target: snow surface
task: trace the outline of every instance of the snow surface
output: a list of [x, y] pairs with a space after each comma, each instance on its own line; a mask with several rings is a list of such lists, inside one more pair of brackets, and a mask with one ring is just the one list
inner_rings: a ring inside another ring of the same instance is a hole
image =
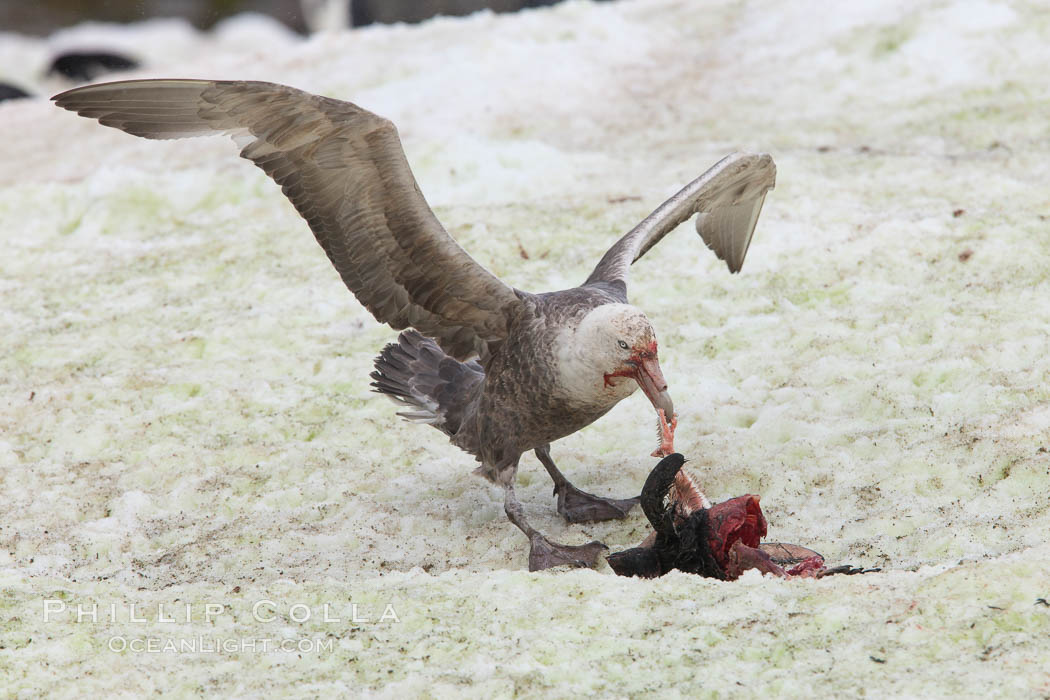
[[[675, 574], [654, 582], [617, 578], [610, 570], [527, 572], [525, 539], [504, 520], [499, 492], [469, 474], [474, 464], [433, 430], [393, 420], [394, 406], [368, 392], [371, 358], [395, 333], [375, 323], [346, 290], [280, 191], [221, 138], [162, 143], [135, 139], [35, 100], [0, 104], [0, 476], [0, 687], [11, 697], [171, 694], [437, 696], [929, 696], [1050, 696], [1050, 581], [1050, 360], [1049, 13], [1036, 3], [875, 0], [847, 3], [643, 1], [594, 4], [575, 2], [515, 15], [484, 15], [297, 38], [262, 17], [239, 17], [204, 35], [176, 21], [81, 26], [42, 40], [0, 35], [0, 75], [50, 95], [66, 86], [38, 78], [52, 51], [86, 45], [125, 49], [146, 61], [138, 76], [260, 78], [352, 100], [397, 122], [420, 184], [441, 220], [472, 254], [511, 284], [537, 292], [579, 284], [608, 244], [731, 149], [771, 151], [780, 169], [742, 275], [731, 276], [685, 226], [637, 264], [630, 292], [659, 330], [665, 374], [682, 417], [677, 443], [712, 498], [761, 493], [773, 538], [817, 548], [830, 562], [883, 567], [883, 573], [806, 582], [747, 577], [731, 584]], [[554, 458], [581, 488], [621, 496], [636, 492], [654, 462], [652, 410], [639, 394], [587, 429], [554, 445]], [[648, 529], [640, 512], [621, 522], [568, 527], [555, 515], [548, 477], [530, 455], [523, 460], [518, 491], [534, 524], [564, 542], [604, 541], [615, 550], [638, 543]], [[113, 651], [124, 643], [198, 639], [306, 641], [307, 650]]]

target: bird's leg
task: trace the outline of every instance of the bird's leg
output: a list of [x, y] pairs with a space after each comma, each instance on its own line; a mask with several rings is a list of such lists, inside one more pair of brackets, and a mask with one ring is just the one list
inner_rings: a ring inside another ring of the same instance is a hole
[[569, 522], [575, 523], [584, 522], [593, 522], [625, 518], [632, 507], [640, 502], [640, 497], [625, 499], [609, 499], [586, 493], [573, 486], [557, 468], [550, 455], [549, 445], [534, 449], [536, 455], [548, 472], [554, 482], [554, 493], [557, 497], [557, 511]]
[[674, 433], [678, 424], [678, 416], [675, 412], [669, 423], [663, 409], [658, 409], [658, 429], [660, 442], [660, 446], [653, 452], [651, 456], [656, 457], [665, 457], [675, 452], [674, 445]]
[[559, 544], [548, 539], [532, 527], [525, 518], [522, 506], [516, 496], [512, 485], [506, 485], [505, 490], [505, 511], [509, 520], [530, 539], [529, 571], [537, 571], [561, 565], [567, 565], [577, 567], [593, 567], [597, 563], [598, 557], [607, 547], [601, 542], [593, 541], [585, 545], [576, 546]]

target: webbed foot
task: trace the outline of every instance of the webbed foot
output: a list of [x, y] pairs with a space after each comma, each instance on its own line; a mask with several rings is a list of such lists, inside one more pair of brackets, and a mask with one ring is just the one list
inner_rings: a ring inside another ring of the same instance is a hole
[[613, 499], [600, 497], [580, 490], [568, 482], [554, 486], [554, 494], [558, 497], [557, 510], [569, 523], [596, 522], [625, 518], [631, 509], [640, 502], [640, 496], [627, 499]]
[[640, 502], [640, 496], [627, 499], [612, 499], [600, 497], [583, 491], [573, 486], [557, 468], [550, 455], [548, 444], [535, 449], [535, 453], [551, 477], [554, 483], [554, 494], [558, 498], [557, 511], [570, 523], [595, 522], [624, 518], [633, 506]]
[[609, 548], [601, 542], [593, 541], [584, 545], [565, 545], [553, 542], [538, 533], [534, 533], [530, 538], [529, 571], [538, 571], [561, 565], [565, 565], [582, 568], [590, 568], [596, 565], [599, 555]]

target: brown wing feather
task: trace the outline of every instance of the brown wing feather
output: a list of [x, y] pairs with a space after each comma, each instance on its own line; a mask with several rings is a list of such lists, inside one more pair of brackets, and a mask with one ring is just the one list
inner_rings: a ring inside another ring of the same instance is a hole
[[768, 154], [734, 153], [723, 159], [664, 203], [607, 251], [586, 282], [626, 282], [630, 266], [666, 235], [693, 215], [698, 214], [696, 227], [703, 240], [734, 273], [741, 269], [766, 193], [775, 186], [776, 167]]
[[347, 286], [378, 320], [398, 329], [412, 327], [435, 339], [448, 354], [458, 359], [486, 354], [506, 336], [509, 313], [520, 302], [515, 292], [468, 255], [446, 232], [428, 206], [409, 167], [394, 124], [353, 104], [270, 83], [243, 81], [139, 80], [100, 84], [70, 90], [53, 98], [59, 106], [140, 137], [166, 139], [229, 132], [241, 147], [241, 152], [275, 180], [308, 224]]

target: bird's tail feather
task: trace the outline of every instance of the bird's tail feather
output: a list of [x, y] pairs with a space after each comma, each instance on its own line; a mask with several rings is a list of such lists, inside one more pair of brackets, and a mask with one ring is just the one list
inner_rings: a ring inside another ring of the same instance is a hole
[[376, 370], [370, 374], [374, 391], [385, 395], [410, 410], [399, 411], [397, 415], [411, 422], [430, 424], [452, 437], [457, 434], [484, 375], [482, 367], [475, 361], [464, 363], [446, 355], [434, 341], [413, 330], [401, 332], [397, 342], [388, 344], [374, 362]]

